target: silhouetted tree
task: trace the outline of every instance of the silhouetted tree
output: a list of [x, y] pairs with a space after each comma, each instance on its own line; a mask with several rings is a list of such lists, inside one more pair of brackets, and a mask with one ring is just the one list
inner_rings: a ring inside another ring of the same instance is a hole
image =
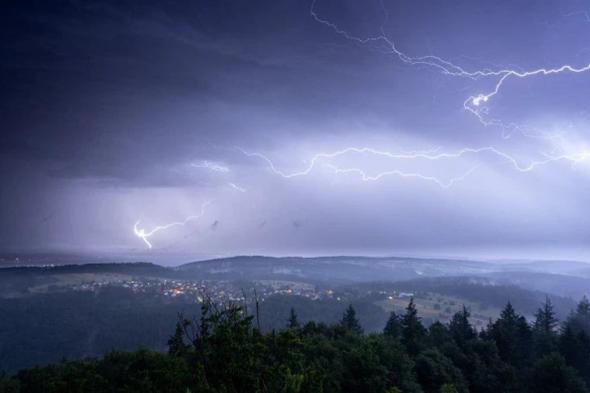
[[585, 331], [580, 329], [578, 323], [580, 321], [569, 317], [562, 328], [562, 332], [558, 340], [559, 351], [568, 365], [574, 367], [578, 372], [581, 377], [585, 380], [587, 384], [590, 384], [590, 337]]
[[447, 326], [439, 321], [434, 321], [436, 322], [432, 323], [428, 329], [428, 341], [429, 345], [435, 347], [440, 348], [447, 343], [448, 343], [451, 338]]
[[432, 349], [428, 349], [419, 354], [416, 359], [415, 366], [415, 371], [417, 376], [417, 380], [424, 390], [425, 393], [439, 393], [444, 385], [448, 384], [452, 384], [458, 392], [467, 392], [466, 386], [461, 371], [454, 366], [451, 360], [442, 354], [438, 350]]
[[400, 318], [393, 310], [391, 312], [383, 332], [385, 336], [395, 338], [399, 338], [401, 334], [402, 327]]
[[356, 316], [356, 312], [352, 305], [353, 304], [349, 304], [343, 315], [342, 319], [340, 323], [343, 328], [350, 332], [357, 334], [362, 334], [363, 330], [361, 326], [359, 321]]
[[452, 337], [458, 345], [464, 345], [468, 341], [473, 339], [476, 337], [476, 333], [469, 321], [470, 313], [463, 304], [462, 310], [454, 314], [449, 324], [449, 331]]
[[582, 331], [590, 335], [590, 302], [587, 297], [583, 297], [581, 301], [578, 304], [575, 312], [571, 313], [568, 318], [566, 322], [567, 324], [576, 334]]
[[514, 366], [519, 367], [526, 363], [529, 358], [531, 351], [531, 330], [525, 318], [521, 315], [517, 314], [510, 302], [509, 302], [502, 311], [499, 319], [492, 324], [489, 334], [496, 344], [501, 358], [505, 361]]
[[290, 315], [288, 321], [287, 327], [291, 329], [296, 329], [300, 327], [299, 321], [298, 320], [297, 315], [293, 307], [290, 310]]
[[567, 365], [562, 357], [555, 353], [546, 356], [539, 360], [534, 365], [530, 381], [528, 385], [531, 392], [538, 393], [587, 393], [588, 391], [582, 379], [577, 375], [575, 370]]
[[168, 341], [169, 354], [179, 356], [183, 354], [187, 350], [188, 346], [184, 341], [185, 333], [183, 325], [186, 325], [184, 318], [180, 317], [176, 324], [175, 332]]
[[535, 320], [533, 326], [533, 339], [535, 355], [541, 357], [557, 350], [557, 332], [558, 322], [550, 299], [547, 297], [545, 302], [542, 307], [538, 309], [535, 315]]
[[417, 314], [417, 310], [413, 298], [411, 298], [401, 322], [402, 329], [401, 336], [402, 342], [406, 347], [409, 354], [417, 354], [420, 350], [422, 346], [422, 341], [425, 335], [426, 331]]

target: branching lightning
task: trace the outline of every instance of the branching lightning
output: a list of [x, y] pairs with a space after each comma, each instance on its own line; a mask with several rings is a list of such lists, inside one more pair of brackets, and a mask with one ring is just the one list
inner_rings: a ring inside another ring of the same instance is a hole
[[[493, 70], [485, 69], [470, 71], [443, 58], [433, 55], [413, 57], [399, 50], [394, 41], [385, 34], [384, 25], [388, 18], [388, 13], [382, 1], [381, 3], [385, 16], [385, 21], [381, 26], [379, 35], [363, 38], [354, 35], [341, 28], [337, 24], [319, 16], [315, 10], [317, 0], [313, 0], [310, 9], [310, 14], [315, 21], [330, 28], [336, 33], [348, 40], [361, 44], [377, 43], [385, 45], [386, 53], [395, 56], [405, 63], [411, 65], [424, 65], [435, 69], [446, 75], [473, 79], [486, 78], [498, 78], [492, 91], [477, 93], [466, 98], [463, 104], [464, 109], [476, 116], [481, 123], [486, 126], [494, 125], [505, 129], [521, 129], [517, 124], [507, 124], [500, 120], [488, 117], [489, 111], [486, 106], [492, 98], [499, 94], [506, 81], [511, 78], [518, 78], [523, 79], [538, 76], [550, 76], [568, 72], [578, 74], [590, 71], [590, 63], [579, 66], [565, 64], [555, 68], [539, 68], [526, 71], [521, 71], [513, 69], [503, 69]], [[529, 133], [525, 136], [534, 136]]]
[[152, 244], [148, 239], [152, 236], [161, 231], [169, 229], [173, 227], [180, 226], [185, 226], [190, 222], [201, 218], [205, 213], [206, 209], [211, 203], [209, 200], [201, 205], [201, 210], [199, 214], [186, 217], [183, 221], [174, 222], [160, 226], [157, 226], [147, 232], [145, 228], [139, 228], [140, 222], [139, 220], [135, 223], [133, 228], [134, 234], [144, 242], [150, 250], [152, 248]]
[[328, 163], [328, 168], [332, 169], [337, 174], [355, 174], [359, 176], [362, 181], [377, 181], [385, 177], [392, 176], [396, 176], [406, 178], [416, 178], [434, 183], [443, 188], [449, 188], [458, 182], [462, 181], [477, 169], [476, 165], [461, 175], [445, 181], [433, 176], [424, 175], [416, 172], [406, 172], [399, 170], [384, 171], [374, 175], [369, 175], [363, 170], [359, 168], [342, 168], [329, 164]]
[[[363, 38], [350, 33], [335, 23], [319, 15], [316, 11], [317, 0], [313, 0], [310, 9], [311, 17], [320, 24], [327, 27], [345, 39], [361, 45], [374, 45], [383, 50], [385, 54], [392, 55], [404, 63], [413, 66], [426, 66], [444, 75], [472, 80], [483, 80], [490, 81], [491, 88], [468, 95], [462, 103], [463, 109], [475, 117], [483, 126], [496, 126], [503, 130], [506, 137], [515, 131], [521, 132], [523, 136], [541, 138], [551, 142], [551, 154], [544, 154], [541, 159], [525, 161], [494, 146], [466, 147], [450, 152], [444, 152], [439, 148], [425, 151], [395, 152], [367, 147], [348, 147], [338, 150], [320, 152], [313, 155], [301, 169], [292, 171], [281, 169], [265, 154], [238, 149], [245, 156], [263, 162], [269, 171], [280, 178], [291, 179], [308, 176], [321, 167], [326, 168], [335, 175], [352, 176], [364, 182], [376, 182], [391, 177], [419, 179], [445, 189], [450, 188], [472, 175], [482, 164], [473, 164], [472, 158], [484, 159], [495, 164], [505, 164], [518, 173], [528, 173], [542, 166], [560, 162], [569, 163], [573, 165], [590, 160], [590, 149], [580, 149], [573, 153], [561, 146], [567, 146], [562, 135], [543, 133], [515, 123], [508, 123], [490, 116], [490, 104], [505, 89], [509, 81], [539, 77], [548, 77], [566, 73], [579, 74], [590, 72], [590, 63], [578, 65], [564, 64], [554, 68], [541, 67], [524, 70], [500, 67], [469, 70], [446, 59], [435, 55], [411, 56], [398, 48], [395, 41], [387, 36], [384, 26], [389, 16], [383, 2], [381, 2], [385, 18], [378, 35]], [[150, 238], [157, 233], [178, 226], [183, 226], [194, 220], [201, 218], [210, 202], [206, 202], [201, 207], [201, 212], [177, 222], [155, 227], [149, 231], [140, 227], [140, 221], [136, 222], [133, 228], [135, 235], [139, 238], [151, 249], [152, 245]], [[403, 170], [401, 164], [430, 162], [430, 167], [436, 169], [438, 162], [450, 164], [460, 163], [461, 173], [450, 176], [439, 176], [417, 169]], [[391, 165], [371, 171], [355, 160], [358, 156], [389, 160]], [[213, 161], [201, 161], [190, 166], [224, 174], [230, 172], [230, 168], [219, 162]], [[229, 181], [224, 175], [222, 185], [242, 193], [246, 193], [246, 188]], [[587, 12], [582, 13], [589, 20]]]
[[498, 157], [512, 166], [514, 170], [524, 173], [529, 172], [540, 166], [559, 161], [565, 161], [575, 164], [583, 161], [590, 160], [590, 150], [574, 154], [546, 155], [544, 159], [529, 162], [524, 164], [509, 154], [501, 151], [493, 146], [478, 148], [464, 148], [454, 152], [439, 153], [438, 150], [431, 152], [396, 153], [365, 147], [349, 147], [331, 152], [322, 152], [314, 155], [304, 169], [292, 172], [286, 172], [277, 168], [271, 159], [260, 153], [251, 153], [241, 149], [242, 153], [249, 157], [259, 158], [265, 162], [269, 170], [278, 176], [288, 179], [308, 175], [322, 163], [337, 174], [356, 174], [364, 181], [377, 181], [389, 176], [395, 176], [407, 178], [417, 178], [432, 182], [443, 188], [449, 188], [458, 182], [463, 180], [476, 170], [477, 166], [471, 168], [459, 176], [446, 180], [441, 179], [434, 176], [422, 174], [418, 172], [407, 172], [397, 169], [383, 171], [373, 175], [369, 175], [366, 170], [358, 167], [340, 167], [330, 162], [331, 160], [351, 153], [366, 154], [394, 160], [421, 160], [434, 161], [454, 159], [459, 159], [465, 156], [487, 154]]
[[[499, 78], [493, 90], [488, 93], [480, 93], [476, 95], [468, 97], [463, 104], [464, 109], [476, 116], [481, 123], [486, 126], [493, 125], [498, 126], [505, 130], [519, 129], [522, 130], [523, 128], [515, 123], [507, 124], [501, 120], [487, 117], [488, 111], [484, 104], [488, 103], [491, 99], [499, 93], [505, 81], [510, 77], [519, 78], [526, 78], [536, 76], [548, 76], [566, 72], [577, 73], [582, 73], [590, 71], [590, 64], [577, 68], [570, 65], [564, 65], [558, 68], [548, 69], [544, 68], [523, 72], [507, 69], [496, 71], [476, 71], [470, 75], [476, 74], [484, 77], [489, 76], [497, 76]], [[533, 134], [523, 131], [524, 136], [539, 136], [539, 133]]]

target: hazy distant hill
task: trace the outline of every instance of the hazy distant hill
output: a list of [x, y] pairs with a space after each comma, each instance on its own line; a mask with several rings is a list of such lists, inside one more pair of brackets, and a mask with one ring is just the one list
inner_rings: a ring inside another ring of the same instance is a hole
[[278, 258], [259, 256], [239, 256], [189, 263], [176, 268], [188, 276], [210, 279], [239, 280], [252, 280], [277, 279], [335, 283], [339, 284], [384, 281], [394, 282], [441, 277], [485, 277], [490, 279], [490, 283], [518, 286], [524, 288], [576, 299], [590, 295], [590, 267], [587, 263], [567, 261], [553, 261], [525, 262], [521, 261], [499, 263], [463, 260], [393, 257], [329, 257], [307, 258], [290, 257]]
[[0, 269], [0, 297], [14, 297], [41, 291], [45, 292], [52, 286], [60, 286], [83, 282], [102, 281], [106, 282], [119, 280], [123, 278], [140, 277], [173, 277], [175, 273], [172, 269], [149, 263], [89, 263], [91, 264], [46, 266], [9, 267]]
[[237, 256], [189, 263], [172, 268], [149, 263], [95, 263], [30, 267], [13, 267], [0, 269], [1, 295], [31, 286], [48, 285], [75, 275], [89, 279], [96, 275], [106, 279], [119, 275], [129, 277], [151, 277], [185, 279], [242, 281], [283, 280], [321, 284], [340, 285], [381, 281], [396, 282], [442, 277], [485, 277], [492, 283], [503, 285], [514, 285], [524, 288], [576, 299], [590, 295], [590, 265], [581, 262], [563, 261], [505, 261], [499, 262], [426, 258], [341, 256], [308, 258], [294, 257]]
[[47, 266], [64, 265], [71, 265], [115, 262], [112, 258], [108, 258], [97, 256], [68, 253], [38, 252], [14, 253], [0, 253], [0, 268], [9, 267]]
[[463, 260], [429, 259], [394, 257], [356, 257], [348, 256], [307, 258], [295, 257], [285, 257], [279, 258], [260, 256], [239, 256], [229, 258], [217, 259], [190, 263], [180, 266], [178, 270], [212, 279], [268, 279], [280, 277], [287, 279], [300, 279], [343, 283], [350, 282], [364, 282], [388, 280], [393, 281], [400, 281], [422, 277], [432, 277], [482, 274], [495, 271], [494, 266], [486, 262], [467, 261]]
[[580, 299], [584, 296], [590, 296], [590, 279], [586, 277], [570, 275], [539, 272], [533, 271], [514, 271], [510, 272], [495, 272], [487, 275], [493, 283], [508, 285], [515, 285], [520, 287], [552, 294]]

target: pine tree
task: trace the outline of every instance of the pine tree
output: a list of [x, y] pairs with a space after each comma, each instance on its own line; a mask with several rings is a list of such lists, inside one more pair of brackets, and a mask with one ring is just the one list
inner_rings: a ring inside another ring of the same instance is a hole
[[582, 331], [590, 335], [590, 301], [584, 296], [577, 306], [576, 311], [571, 313], [566, 322], [568, 325], [576, 334]]
[[402, 328], [400, 318], [394, 311], [391, 311], [390, 315], [383, 332], [385, 336], [395, 338], [399, 338], [401, 334], [401, 330]]
[[448, 343], [451, 338], [449, 331], [447, 326], [439, 321], [436, 321], [430, 325], [428, 329], [428, 344], [434, 347], [441, 348], [444, 344]]
[[530, 391], [541, 393], [560, 393], [564, 392], [571, 393], [588, 393], [583, 380], [577, 375], [575, 370], [567, 365], [562, 357], [555, 353], [544, 357], [536, 362], [532, 370], [532, 374], [529, 383]]
[[401, 322], [402, 330], [402, 342], [406, 347], [408, 353], [416, 355], [422, 346], [422, 340], [425, 335], [426, 330], [422, 324], [420, 319], [417, 315], [417, 310], [413, 298], [411, 298]]
[[343, 317], [341, 321], [340, 325], [346, 329], [346, 330], [359, 335], [363, 333], [363, 330], [356, 316], [356, 312], [351, 303], [344, 313]]
[[296, 329], [300, 327], [296, 312], [295, 312], [294, 308], [291, 308], [290, 311], [290, 315], [288, 321], [287, 327], [290, 329]]
[[169, 348], [169, 354], [174, 355], [180, 355], [184, 353], [188, 347], [184, 341], [184, 330], [181, 322], [179, 320], [176, 324], [175, 332], [170, 338], [167, 343]]
[[449, 324], [449, 330], [451, 335], [456, 342], [461, 345], [470, 340], [475, 338], [476, 336], [475, 330], [474, 330], [469, 321], [470, 313], [463, 304], [462, 310], [454, 314]]
[[559, 351], [566, 360], [567, 364], [576, 367], [579, 363], [579, 359], [580, 355], [578, 338], [567, 322], [566, 322], [563, 327], [561, 334], [559, 338]]
[[559, 352], [564, 357], [567, 364], [575, 368], [583, 379], [590, 385], [590, 355], [590, 337], [583, 331], [575, 332], [567, 321], [563, 327], [561, 335], [559, 337]]
[[556, 330], [558, 325], [558, 321], [555, 314], [552, 304], [548, 296], [542, 308], [539, 308], [535, 315], [536, 319], [533, 325], [533, 337], [535, 354], [537, 357], [541, 357], [555, 351], [557, 348], [557, 334]]
[[539, 308], [535, 315], [536, 319], [534, 323], [534, 329], [545, 334], [549, 334], [554, 333], [558, 325], [558, 321], [555, 315], [554, 309], [550, 299], [546, 296], [546, 300], [542, 308]]
[[577, 306], [577, 312], [582, 314], [586, 316], [590, 316], [590, 303], [589, 299], [585, 296], [584, 296]]
[[500, 318], [494, 322], [489, 333], [490, 336], [496, 343], [500, 357], [505, 361], [514, 366], [521, 366], [530, 358], [531, 352], [531, 330], [525, 318], [517, 313], [509, 301], [501, 313]]

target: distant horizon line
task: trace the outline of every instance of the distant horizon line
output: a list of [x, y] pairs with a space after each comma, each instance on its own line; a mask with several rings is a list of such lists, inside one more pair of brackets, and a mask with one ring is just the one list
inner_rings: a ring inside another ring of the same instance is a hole
[[590, 261], [579, 258], [558, 257], [514, 256], [475, 256], [455, 255], [443, 253], [437, 254], [415, 253], [409, 252], [374, 254], [358, 254], [354, 253], [348, 254], [326, 254], [322, 253], [312, 254], [253, 253], [241, 253], [221, 255], [212, 254], [208, 255], [186, 252], [168, 252], [158, 253], [156, 249], [151, 252], [126, 252], [108, 251], [98, 252], [94, 251], [52, 250], [35, 249], [37, 250], [0, 250], [0, 263], [4, 260], [31, 257], [60, 257], [65, 258], [64, 264], [68, 264], [67, 259], [87, 259], [75, 262], [70, 264], [89, 263], [151, 263], [162, 266], [178, 266], [190, 263], [239, 258], [262, 258], [285, 259], [291, 258], [306, 259], [337, 258], [354, 258], [377, 259], [397, 258], [430, 259], [452, 261], [452, 260], [488, 263], [494, 262], [499, 263], [522, 262], [530, 263], [539, 262], [559, 262], [582, 263], [590, 264]]

